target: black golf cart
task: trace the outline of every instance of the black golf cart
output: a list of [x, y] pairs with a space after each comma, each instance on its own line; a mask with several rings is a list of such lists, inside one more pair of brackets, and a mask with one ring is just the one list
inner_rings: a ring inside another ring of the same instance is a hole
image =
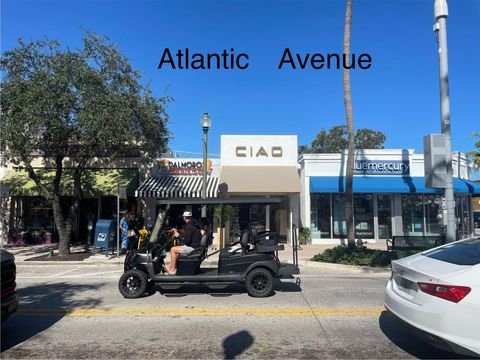
[[[167, 274], [164, 265], [166, 250], [171, 244], [171, 240], [162, 245], [154, 244], [144, 249], [129, 251], [126, 256], [124, 266], [124, 272], [119, 281], [118, 287], [122, 295], [126, 298], [137, 298], [143, 296], [149, 286], [157, 285], [165, 289], [177, 289], [186, 284], [201, 283], [212, 289], [222, 289], [234, 283], [244, 283], [249, 295], [255, 297], [267, 297], [273, 292], [274, 278], [292, 278], [292, 274], [299, 274], [299, 269], [295, 260], [296, 243], [294, 240], [294, 264], [280, 264], [277, 251], [285, 249], [283, 245], [278, 243], [276, 234], [267, 231], [257, 232], [252, 230], [242, 232], [238, 241], [225, 248], [207, 255], [208, 237], [205, 233], [201, 240], [201, 246], [188, 254], [179, 255], [176, 275]], [[218, 268], [200, 266], [204, 259], [219, 252]]]

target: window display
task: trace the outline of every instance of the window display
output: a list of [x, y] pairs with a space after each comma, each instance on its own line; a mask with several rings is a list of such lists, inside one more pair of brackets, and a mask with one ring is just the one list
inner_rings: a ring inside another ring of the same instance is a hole
[[311, 231], [319, 233], [320, 238], [331, 238], [331, 222], [330, 199], [330, 194], [323, 193], [319, 194], [312, 194], [311, 199]]
[[356, 238], [365, 238], [370, 239], [374, 238], [374, 219], [373, 194], [354, 194], [354, 218], [355, 234]]
[[416, 194], [414, 195], [402, 195], [402, 211], [403, 231], [404, 235], [410, 236], [419, 235], [424, 235], [424, 213], [423, 194]]

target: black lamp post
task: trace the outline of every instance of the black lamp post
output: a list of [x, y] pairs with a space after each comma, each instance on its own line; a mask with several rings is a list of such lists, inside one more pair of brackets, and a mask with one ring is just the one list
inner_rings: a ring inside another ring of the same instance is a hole
[[[207, 134], [212, 122], [211, 118], [206, 111], [201, 118], [200, 122], [203, 132], [203, 169], [202, 194], [202, 199], [206, 200], [207, 177]], [[202, 207], [201, 214], [202, 217], [206, 217], [206, 211], [207, 209], [205, 203]]]

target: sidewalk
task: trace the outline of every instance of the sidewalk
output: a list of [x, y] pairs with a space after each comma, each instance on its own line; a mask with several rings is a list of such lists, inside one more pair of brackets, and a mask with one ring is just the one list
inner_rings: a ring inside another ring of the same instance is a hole
[[[125, 255], [117, 256], [110, 251], [106, 257], [104, 253], [99, 252], [81, 261], [27, 261], [25, 260], [47, 254], [52, 250], [57, 253], [58, 244], [50, 245], [10, 246], [4, 246], [4, 248], [15, 256], [16, 264], [29, 265], [60, 265], [65, 264], [88, 265], [92, 265], [100, 263], [105, 264], [123, 264]], [[298, 251], [298, 257], [299, 265], [304, 266], [310, 265], [312, 257], [317, 254], [322, 252], [326, 249], [337, 246], [333, 245], [302, 245]], [[291, 246], [284, 244], [285, 249], [278, 252], [279, 257], [282, 262], [293, 263], [293, 250]], [[218, 253], [208, 257], [204, 260], [203, 264], [212, 266], [218, 264]], [[367, 243], [365, 247], [373, 249], [386, 250], [386, 243]], [[73, 245], [70, 252], [80, 252], [84, 251], [83, 245]], [[208, 253], [212, 253], [215, 251], [209, 250]], [[169, 256], [167, 253], [167, 261]]]

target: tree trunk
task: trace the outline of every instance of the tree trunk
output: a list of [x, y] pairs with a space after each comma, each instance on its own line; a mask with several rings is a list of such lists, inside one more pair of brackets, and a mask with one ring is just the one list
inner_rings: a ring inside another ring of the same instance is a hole
[[345, 109], [347, 121], [348, 149], [346, 172], [345, 208], [347, 231], [348, 247], [351, 248], [355, 246], [355, 238], [353, 216], [353, 173], [355, 148], [354, 137], [354, 123], [351, 96], [350, 75], [350, 34], [352, 18], [352, 0], [347, 0], [347, 5], [345, 17], [344, 38], [344, 55], [346, 59], [346, 65], [343, 70], [343, 77], [344, 99]]
[[70, 243], [71, 227], [70, 229], [65, 225], [67, 225], [64, 219], [63, 213], [61, 205], [60, 196], [54, 195], [53, 201], [52, 203], [55, 223], [59, 236], [59, 256], [70, 255]]

